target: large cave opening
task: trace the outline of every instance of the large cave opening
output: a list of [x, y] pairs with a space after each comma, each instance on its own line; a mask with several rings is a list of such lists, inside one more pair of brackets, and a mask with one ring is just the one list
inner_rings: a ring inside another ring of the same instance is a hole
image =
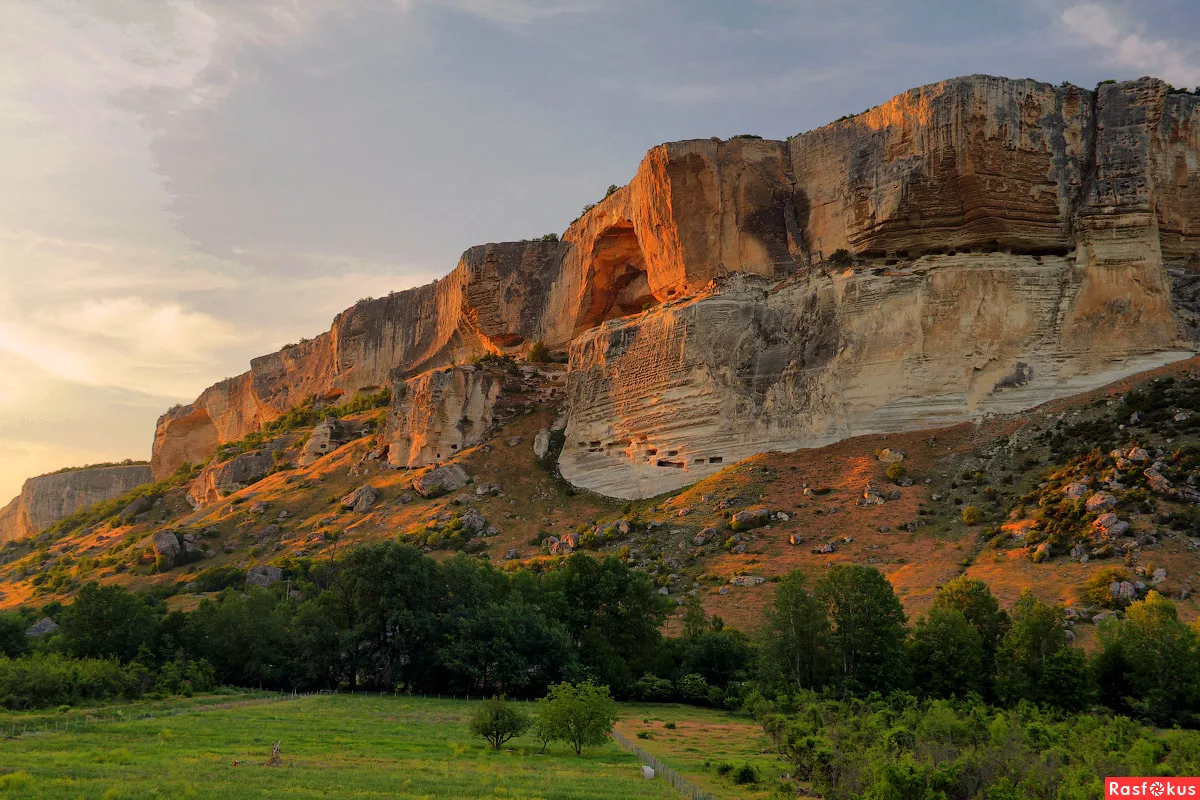
[[606, 320], [640, 312], [645, 308], [658, 302], [649, 286], [644, 255], [632, 222], [628, 220], [622, 220], [603, 231], [595, 240], [591, 253], [590, 288], [579, 324], [579, 330], [593, 327]]

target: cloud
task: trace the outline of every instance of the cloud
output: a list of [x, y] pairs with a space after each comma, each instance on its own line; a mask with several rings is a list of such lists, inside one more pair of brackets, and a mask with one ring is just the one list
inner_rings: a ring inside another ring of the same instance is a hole
[[502, 28], [521, 32], [536, 23], [572, 16], [584, 16], [610, 7], [612, 2], [605, 3], [598, 0], [399, 0], [399, 6], [406, 11], [418, 6], [443, 9], [476, 17]]
[[1144, 31], [1144, 26], [1136, 21], [1124, 18], [1117, 10], [1101, 3], [1084, 3], [1071, 6], [1062, 12], [1060, 19], [1069, 30], [1084, 41], [1103, 50], [1108, 61], [1117, 67], [1136, 70], [1158, 77], [1177, 86], [1188, 87], [1200, 84], [1200, 53], [1194, 43], [1149, 36]]

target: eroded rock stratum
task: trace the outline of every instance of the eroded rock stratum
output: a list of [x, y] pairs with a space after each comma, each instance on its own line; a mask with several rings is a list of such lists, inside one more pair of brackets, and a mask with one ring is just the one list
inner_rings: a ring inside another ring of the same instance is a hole
[[39, 476], [26, 480], [19, 495], [0, 511], [0, 543], [36, 535], [77, 510], [121, 496], [133, 488], [151, 481], [151, 467], [145, 464], [123, 464], [117, 465], [77, 469]]
[[252, 361], [251, 371], [207, 389], [195, 402], [164, 414], [156, 430], [153, 465], [158, 477], [262, 426], [311, 396], [327, 403], [382, 386], [394, 387], [386, 437], [397, 469], [432, 463], [481, 439], [504, 392], [504, 380], [459, 366], [488, 353], [520, 353], [536, 340], [569, 353], [562, 474], [577, 485], [618, 497], [641, 497], [680, 487], [755, 452], [813, 446], [867, 432], [933, 427], [987, 413], [1015, 411], [1195, 353], [1195, 281], [1200, 232], [1200, 99], [1149, 79], [1087, 89], [973, 75], [911, 90], [868, 112], [786, 140], [696, 140], [659, 145], [646, 155], [631, 182], [588, 211], [557, 240], [473, 246], [444, 280], [353, 306], [318, 338]]

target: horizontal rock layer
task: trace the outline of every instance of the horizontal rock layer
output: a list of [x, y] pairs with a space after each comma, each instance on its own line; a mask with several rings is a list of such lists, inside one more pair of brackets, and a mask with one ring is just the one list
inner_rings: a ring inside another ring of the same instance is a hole
[[[413, 467], [473, 438], [446, 415], [485, 419], [488, 389], [462, 373], [421, 374], [480, 354], [520, 349], [536, 339], [572, 351], [570, 425], [562, 468], [574, 482], [626, 497], [658, 492], [766, 447], [797, 447], [869, 430], [942, 423], [984, 411], [1019, 408], [1191, 350], [1166, 277], [1200, 248], [1200, 100], [1148, 79], [1088, 89], [974, 75], [915, 89], [867, 112], [786, 140], [696, 140], [659, 145], [646, 154], [633, 180], [588, 211], [556, 242], [522, 242], [470, 248], [447, 279], [351, 307], [321, 337], [253, 361], [250, 372], [217, 385], [160, 420], [155, 439], [155, 475], [198, 460], [313, 395], [334, 402], [359, 390], [416, 380], [389, 413], [392, 464]], [[857, 269], [831, 275], [826, 261], [843, 248], [857, 257]], [[760, 276], [764, 287], [730, 290], [726, 275]], [[1176, 281], [1175, 302], [1189, 293]], [[714, 278], [727, 288], [707, 293]]]
[[151, 482], [152, 476], [150, 467], [144, 464], [85, 468], [31, 478], [24, 482], [21, 493], [0, 511], [0, 542], [36, 535], [72, 513], [82, 508], [118, 497], [140, 485]]

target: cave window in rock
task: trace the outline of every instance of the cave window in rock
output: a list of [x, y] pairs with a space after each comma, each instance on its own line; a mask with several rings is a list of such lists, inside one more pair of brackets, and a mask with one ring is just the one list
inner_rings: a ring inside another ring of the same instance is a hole
[[607, 320], [638, 313], [659, 302], [650, 289], [643, 251], [631, 220], [622, 220], [598, 234], [593, 246], [590, 265], [591, 291], [585, 302], [585, 307], [580, 319], [580, 330], [593, 327]]

